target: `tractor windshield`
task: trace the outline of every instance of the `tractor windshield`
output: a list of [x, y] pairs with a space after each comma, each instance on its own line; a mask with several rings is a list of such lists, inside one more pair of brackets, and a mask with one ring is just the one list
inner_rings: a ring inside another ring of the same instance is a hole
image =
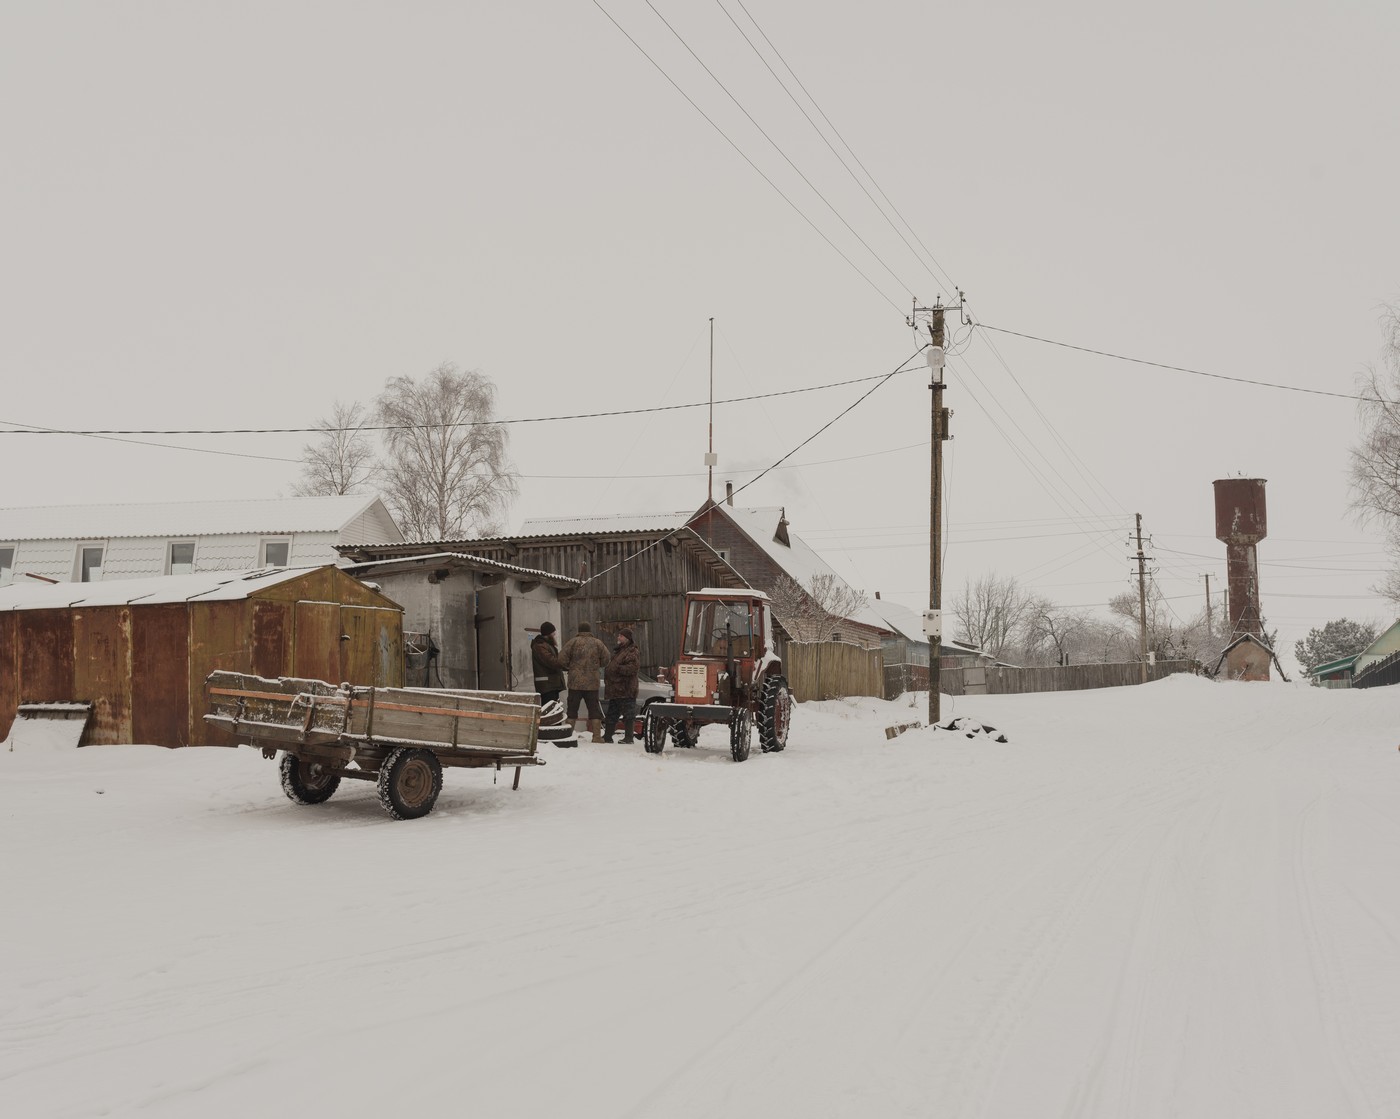
[[692, 655], [713, 656], [752, 656], [754, 646], [753, 625], [749, 603], [741, 601], [710, 601], [692, 601], [689, 605], [686, 630], [685, 652]]

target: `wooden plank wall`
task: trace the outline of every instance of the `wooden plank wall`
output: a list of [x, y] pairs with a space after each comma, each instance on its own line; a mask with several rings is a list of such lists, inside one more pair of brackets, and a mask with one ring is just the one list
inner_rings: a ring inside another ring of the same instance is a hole
[[[1093, 689], [1133, 685], [1141, 682], [1141, 665], [1137, 662], [1073, 665], [1062, 667], [1032, 668], [986, 667], [985, 672], [986, 694], [1018, 694], [1038, 692]], [[1196, 665], [1189, 661], [1159, 661], [1149, 667], [1149, 682], [1177, 673], [1193, 673]], [[944, 667], [941, 671], [941, 691], [945, 694], [958, 696], [966, 694], [964, 684], [965, 669]]]
[[868, 696], [883, 697], [885, 693], [885, 668], [881, 649], [868, 649], [842, 642], [806, 643], [788, 642], [786, 648], [784, 668], [794, 698], [799, 702], [851, 696]]

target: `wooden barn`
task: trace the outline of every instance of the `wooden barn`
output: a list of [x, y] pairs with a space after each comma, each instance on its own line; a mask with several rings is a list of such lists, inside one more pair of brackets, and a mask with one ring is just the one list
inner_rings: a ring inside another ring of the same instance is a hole
[[580, 621], [588, 621], [599, 638], [611, 644], [611, 635], [624, 626], [633, 630], [645, 674], [655, 675], [658, 668], [673, 666], [680, 646], [686, 592], [709, 587], [746, 587], [744, 579], [693, 531], [686, 527], [687, 513], [656, 516], [602, 516], [553, 521], [526, 521], [522, 535], [461, 541], [342, 546], [338, 551], [360, 571], [371, 572], [363, 563], [445, 552], [463, 552], [497, 564], [546, 572], [578, 581], [572, 592], [558, 598], [560, 643], [573, 635]]
[[270, 677], [296, 676], [367, 685], [403, 686], [402, 610], [393, 601], [334, 567], [326, 567], [250, 572], [221, 572], [90, 583], [23, 583], [0, 588], [0, 740], [7, 735], [19, 703], [90, 702], [94, 710], [81, 744], [230, 745], [233, 739], [206, 726], [205, 677], [218, 668]]

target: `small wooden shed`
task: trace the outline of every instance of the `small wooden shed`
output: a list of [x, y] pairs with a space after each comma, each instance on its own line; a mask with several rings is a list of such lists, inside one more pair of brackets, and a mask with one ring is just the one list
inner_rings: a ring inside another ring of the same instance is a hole
[[7, 735], [19, 703], [90, 702], [94, 710], [81, 744], [232, 745], [230, 736], [207, 727], [202, 717], [209, 710], [203, 684], [210, 671], [222, 669], [269, 677], [294, 676], [378, 686], [403, 686], [402, 610], [396, 603], [331, 565], [318, 568], [209, 573], [89, 583], [17, 584], [0, 588], [0, 740]]

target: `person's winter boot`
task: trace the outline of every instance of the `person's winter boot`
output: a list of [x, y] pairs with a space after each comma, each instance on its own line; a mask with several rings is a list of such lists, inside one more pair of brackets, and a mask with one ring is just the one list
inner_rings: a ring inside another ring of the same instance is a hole
[[596, 743], [606, 741], [603, 737], [601, 731], [601, 719], [590, 719], [588, 722], [588, 727], [592, 735], [591, 742]]
[[601, 741], [611, 744], [615, 741], [614, 737], [615, 731], [615, 724], [610, 721], [605, 721], [603, 734]]
[[624, 736], [621, 740], [622, 744], [633, 744], [635, 741], [633, 727], [633, 723], [629, 720], [625, 728]]

